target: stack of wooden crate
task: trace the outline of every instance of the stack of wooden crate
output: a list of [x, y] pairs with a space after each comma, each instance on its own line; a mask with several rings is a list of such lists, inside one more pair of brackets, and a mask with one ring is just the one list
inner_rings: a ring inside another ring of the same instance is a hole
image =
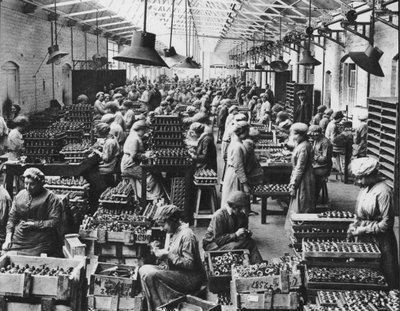
[[[87, 287], [86, 272], [86, 258], [82, 257], [78, 257], [71, 259], [67, 259], [13, 255], [5, 254], [0, 259], [0, 309], [10, 311], [76, 311], [85, 310], [85, 291]], [[51, 270], [63, 269], [64, 271], [71, 270], [69, 274], [64, 273], [59, 275], [50, 273], [45, 273], [47, 268]], [[26, 267], [25, 272], [8, 273], [10, 266], [17, 267]], [[40, 273], [32, 272], [28, 267], [38, 269], [42, 269]]]

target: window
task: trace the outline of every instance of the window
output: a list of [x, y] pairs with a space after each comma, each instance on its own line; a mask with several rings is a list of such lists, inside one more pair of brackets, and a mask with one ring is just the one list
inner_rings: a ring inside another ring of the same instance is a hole
[[[352, 111], [356, 103], [357, 83], [357, 72], [356, 65], [353, 63], [344, 63], [343, 66], [343, 105], [347, 106], [350, 111]], [[346, 107], [342, 107], [343, 110]]]
[[20, 93], [19, 76], [19, 69], [18, 65], [10, 61], [3, 64], [0, 68], [0, 75], [2, 83], [0, 90], [0, 99], [2, 103], [3, 107], [2, 108], [2, 112], [4, 116], [8, 116], [11, 110], [12, 103], [19, 104]]
[[114, 42], [109, 40], [108, 43], [108, 60], [110, 64], [109, 69], [118, 69], [118, 63], [117, 61], [113, 59], [113, 57], [118, 55], [119, 51], [119, 49], [118, 44]]

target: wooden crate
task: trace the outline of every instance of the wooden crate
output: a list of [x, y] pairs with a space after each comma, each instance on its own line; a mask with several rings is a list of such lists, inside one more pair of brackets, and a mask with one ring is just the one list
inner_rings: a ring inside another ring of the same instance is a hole
[[20, 302], [10, 301], [6, 300], [5, 297], [0, 297], [0, 310], [3, 311], [73, 311], [74, 309], [70, 306], [55, 304], [55, 301], [50, 299], [43, 299], [39, 302], [35, 303]]
[[[207, 311], [221, 311], [221, 306], [219, 305], [214, 304], [196, 297], [188, 295], [186, 295], [171, 301], [168, 303], [160, 306], [156, 308], [156, 311], [161, 311], [165, 310], [168, 311], [172, 311], [181, 306], [185, 304], [189, 304], [192, 306], [197, 306], [201, 308], [198, 310]], [[187, 309], [184, 310], [192, 310], [192, 309]], [[196, 309], [193, 308], [193, 310], [196, 310]]]
[[[96, 265], [94, 272], [90, 277], [89, 295], [98, 296], [115, 296], [132, 298], [136, 296], [137, 292], [137, 288], [138, 266], [121, 265], [121, 264], [116, 265], [114, 264], [98, 262]], [[102, 275], [101, 272], [107, 269], [115, 268], [114, 267], [122, 268], [124, 269], [133, 270], [134, 272], [133, 278], [116, 277], [114, 276]]]
[[222, 251], [211, 251], [205, 252], [206, 265], [206, 269], [208, 282], [208, 288], [210, 292], [215, 293], [220, 293], [229, 291], [230, 286], [230, 282], [232, 279], [231, 273], [227, 275], [223, 275], [215, 276], [212, 263], [212, 258], [216, 256], [221, 256], [224, 254], [231, 253], [240, 254], [244, 254], [245, 258], [245, 264], [249, 264], [249, 251], [245, 249], [240, 250]]
[[88, 306], [89, 310], [98, 311], [143, 311], [143, 297], [139, 296], [132, 298], [128, 297], [110, 296], [104, 296], [88, 295]]
[[291, 292], [286, 294], [280, 293], [274, 294], [273, 299], [273, 309], [276, 310], [296, 310], [298, 309], [300, 304], [299, 301], [299, 294], [296, 292]]
[[0, 274], [0, 295], [4, 296], [25, 297], [23, 298], [35, 297], [53, 298], [59, 300], [73, 300], [78, 294], [82, 280], [86, 270], [86, 258], [65, 259], [27, 256], [9, 255], [5, 254], [0, 259], [0, 267], [4, 267], [12, 263], [22, 266], [28, 265], [38, 267], [44, 264], [50, 268], [56, 268], [58, 267], [66, 269], [73, 266], [74, 270], [70, 276], [50, 276], [32, 275], [28, 273], [22, 274]]
[[63, 250], [64, 256], [67, 258], [72, 258], [76, 256], [85, 256], [86, 254], [86, 245], [82, 243], [79, 239], [79, 235], [77, 234], [69, 234], [65, 236]]

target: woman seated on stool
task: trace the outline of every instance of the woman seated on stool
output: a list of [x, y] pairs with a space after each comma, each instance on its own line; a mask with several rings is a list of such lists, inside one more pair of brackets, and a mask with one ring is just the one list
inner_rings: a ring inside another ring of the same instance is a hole
[[197, 239], [195, 235], [191, 229], [181, 223], [181, 211], [175, 205], [166, 205], [157, 217], [157, 222], [163, 224], [165, 231], [171, 234], [171, 243], [167, 250], [158, 248], [155, 244], [151, 245], [153, 252], [158, 259], [160, 265], [143, 265], [139, 270], [142, 288], [146, 298], [149, 311], [154, 310], [161, 305], [181, 296], [192, 293], [200, 289], [204, 282], [205, 276], [201, 261], [199, 247]]
[[248, 216], [242, 211], [248, 203], [248, 199], [245, 193], [241, 191], [232, 191], [227, 201], [227, 207], [222, 208], [215, 212], [212, 218], [203, 241], [203, 249], [206, 251], [247, 249], [250, 251], [250, 261], [252, 264], [261, 262], [262, 258], [254, 240], [251, 237], [252, 233], [248, 229]]
[[7, 233], [2, 249], [8, 251], [16, 251], [21, 255], [39, 256], [40, 254], [45, 253], [51, 257], [62, 257], [62, 243], [59, 237], [57, 230], [61, 223], [62, 206], [60, 201], [56, 195], [42, 186], [45, 184], [45, 176], [38, 168], [28, 168], [23, 175], [26, 189], [19, 192], [14, 199], [7, 224]]

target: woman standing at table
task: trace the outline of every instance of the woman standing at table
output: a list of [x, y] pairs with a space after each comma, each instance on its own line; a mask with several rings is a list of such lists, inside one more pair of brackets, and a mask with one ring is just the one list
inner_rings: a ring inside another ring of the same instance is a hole
[[399, 271], [397, 243], [393, 228], [395, 219], [393, 197], [393, 192], [387, 183], [379, 177], [379, 163], [376, 159], [368, 157], [362, 157], [351, 161], [350, 169], [356, 179], [356, 181], [361, 187], [357, 200], [355, 212], [356, 216], [355, 222], [349, 226], [348, 235], [358, 237], [358, 241], [376, 243], [381, 252], [381, 258], [380, 267], [388, 284], [390, 289], [399, 289]]
[[190, 152], [191, 156], [196, 164], [196, 169], [211, 169], [217, 172], [217, 153], [215, 145], [213, 136], [206, 131], [206, 127], [204, 124], [197, 122], [191, 124], [189, 131], [190, 131], [191, 135], [197, 142], [196, 152]]
[[8, 136], [8, 140], [9, 160], [17, 160], [20, 152], [24, 149], [24, 145], [23, 134], [28, 126], [29, 122], [27, 117], [23, 116], [18, 116], [18, 117], [14, 119], [14, 123], [15, 127], [10, 132]]
[[[232, 191], [243, 191], [249, 198], [250, 192], [250, 188], [247, 176], [246, 177], [247, 157], [247, 151], [242, 141], [247, 138], [249, 131], [249, 124], [245, 121], [238, 121], [235, 126], [228, 149], [227, 156], [227, 166], [222, 189], [221, 208], [225, 208], [227, 205], [227, 201]], [[246, 214], [248, 214], [250, 205], [250, 200], [246, 208]]]
[[25, 190], [20, 191], [14, 199], [10, 213], [6, 229], [6, 239], [1, 249], [8, 251], [16, 251], [21, 255], [39, 256], [40, 254], [45, 253], [50, 257], [62, 257], [62, 243], [59, 237], [57, 229], [61, 224], [62, 205], [57, 196], [52, 192], [43, 187], [45, 183], [45, 176], [38, 168], [29, 168], [23, 174], [25, 186]]
[[313, 148], [307, 138], [308, 126], [303, 123], [296, 123], [292, 125], [290, 132], [295, 144], [295, 148], [292, 155], [292, 163], [293, 167], [290, 179], [289, 188], [291, 199], [287, 215], [285, 227], [287, 230], [290, 229], [290, 223], [289, 221], [292, 214], [297, 213], [311, 213], [315, 208], [315, 182], [312, 163], [313, 164], [314, 155]]

